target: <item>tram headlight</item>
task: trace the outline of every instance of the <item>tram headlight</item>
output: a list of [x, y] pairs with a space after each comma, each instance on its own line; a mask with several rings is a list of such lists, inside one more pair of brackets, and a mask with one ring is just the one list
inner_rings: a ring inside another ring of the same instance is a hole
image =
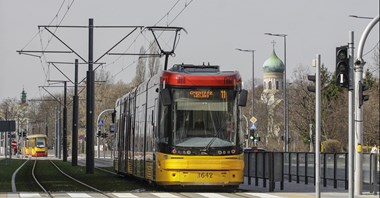
[[187, 149], [186, 154], [190, 155], [192, 153], [190, 152], [192, 151], [188, 150]]

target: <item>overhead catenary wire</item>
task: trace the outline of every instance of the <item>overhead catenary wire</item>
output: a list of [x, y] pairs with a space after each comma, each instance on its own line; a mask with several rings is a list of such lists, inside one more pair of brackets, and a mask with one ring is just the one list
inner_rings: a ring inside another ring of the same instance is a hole
[[[67, 14], [74, 2], [74, 0], [72, 0], [71, 4], [68, 6], [66, 11], [61, 19], [57, 25], [58, 26], [62, 23], [65, 18]], [[46, 50], [49, 45], [51, 41], [54, 37], [55, 36], [51, 35], [50, 38], [47, 43], [44, 50]], [[56, 33], [56, 32], [58, 29], [58, 28], [57, 26], [53, 32]], [[58, 19], [58, 14], [57, 12], [56, 19]], [[63, 5], [62, 3], [61, 7]], [[48, 24], [51, 25], [51, 23]]]
[[[25, 45], [22, 49], [23, 50], [28, 47], [38, 34], [40, 38], [40, 43], [42, 52], [40, 57], [39, 57], [46, 81], [50, 78], [50, 69], [45, 67], [49, 67], [47, 63], [47, 58], [43, 52], [45, 50], [50, 46], [53, 36], [50, 37], [46, 43], [44, 43], [43, 35], [44, 31], [39, 28], [38, 32], [33, 36], [32, 40]], [[58, 27], [63, 22], [67, 15], [69, 11], [73, 6], [74, 0], [71, 1], [63, 0], [58, 10], [49, 24], [50, 25], [57, 21], [58, 25], [54, 32], [56, 32]], [[156, 25], [162, 22], [165, 18], [171, 16], [172, 14], [180, 4], [181, 0], [177, 0], [170, 8], [155, 24]], [[172, 19], [168, 25], [173, 23], [188, 7], [192, 2], [192, 0], [189, 2], [185, 1], [184, 7], [180, 10], [181, 11], [174, 16], [176, 17]], [[132, 46], [136, 44], [138, 40], [143, 34], [142, 30], [139, 35], [137, 35], [135, 39], [130, 46], [125, 49], [125, 52], [131, 49]], [[138, 61], [134, 59], [133, 63], [129, 64], [116, 74], [112, 76], [113, 78], [128, 68], [132, 65]], [[117, 63], [121, 58], [121, 56], [114, 60], [110, 63], [102, 66], [108, 66], [108, 65]], [[66, 10], [63, 16], [59, 21], [59, 19], [66, 3], [68, 5]], [[154, 43], [152, 41], [149, 46], [145, 51], [145, 53], [151, 49]], [[174, 45], [177, 46], [178, 42]]]
[[[185, 5], [176, 16], [172, 19], [170, 23], [167, 24], [167, 26], [170, 26], [189, 6], [193, 1], [194, 0], [190, 0], [189, 4], [185, 2]], [[175, 3], [163, 17], [154, 24], [154, 26], [157, 26], [164, 18], [169, 16], [170, 12], [172, 12], [175, 7], [176, 7], [180, 0], [179, 0], [175, 2]], [[134, 60], [133, 62], [129, 64], [124, 67], [118, 72], [116, 74], [112, 75], [112, 78], [114, 78], [121, 73], [131, 66], [137, 62], [137, 60]], [[139, 32], [141, 33], [137, 36], [143, 35], [143, 36], [150, 44], [148, 48], [146, 49], [144, 53], [146, 53], [153, 47], [154, 43], [155, 42], [150, 42], [142, 32]], [[175, 48], [176, 48], [179, 42], [179, 40], [178, 38], [176, 45], [175, 43]], [[129, 46], [129, 48], [134, 44], [136, 40]], [[159, 39], [162, 34], [162, 33], [158, 36]], [[120, 59], [120, 57], [117, 58]], [[115, 60], [114, 64], [116, 62]]]
[[159, 20], [153, 25], [156, 26], [164, 19], [164, 18], [169, 16], [170, 13], [176, 6], [180, 1], [181, 0], [177, 0], [174, 5], [170, 8], [168, 12], [166, 12], [166, 14]]
[[[48, 46], [51, 40], [51, 37], [45, 47], [44, 46], [42, 36], [43, 29], [42, 31], [39, 27], [38, 30], [36, 33], [30, 40], [21, 50], [22, 51], [30, 45], [37, 36], [39, 36], [39, 41], [41, 46], [41, 50], [44, 51]], [[48, 80], [50, 71], [49, 68], [46, 70], [44, 65], [44, 61], [46, 65], [47, 60], [45, 54], [43, 53], [42, 52], [40, 56], [28, 54], [24, 54], [26, 55], [30, 55], [36, 57], [38, 57], [40, 60], [40, 64], [43, 70], [45, 77], [45, 82]], [[63, 0], [59, 8], [54, 16], [51, 20], [49, 24], [50, 25], [56, 20], [57, 20], [61, 11], [65, 4], [66, 0]], [[67, 9], [60, 21], [59, 24], [61, 24], [67, 15], [68, 12], [72, 6], [74, 2], [74, 0], [72, 0]], [[41, 95], [41, 93], [39, 90], [39, 95]]]
[[[63, 0], [63, 1], [60, 6], [57, 12], [53, 18], [50, 22], [49, 25], [53, 23], [53, 22], [57, 17], [64, 4], [66, 0]], [[28, 43], [27, 41], [27, 43], [21, 50], [25, 49], [35, 38], [37, 36], [40, 34], [40, 30], [39, 29]]]

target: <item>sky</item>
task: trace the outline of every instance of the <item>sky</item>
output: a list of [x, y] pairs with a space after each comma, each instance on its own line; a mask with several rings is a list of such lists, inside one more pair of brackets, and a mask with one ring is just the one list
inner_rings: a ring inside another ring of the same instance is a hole
[[[64, 64], [56, 62], [73, 62], [78, 57], [73, 53], [67, 54], [59, 53], [28, 53], [33, 56], [18, 53], [15, 51], [69, 51], [68, 46], [84, 59], [88, 60], [88, 28], [59, 28], [49, 27], [50, 33], [42, 26], [87, 26], [91, 17], [95, 26], [168, 26], [183, 27], [186, 31], [181, 32], [174, 56], [169, 57], [169, 65], [184, 63], [199, 65], [204, 64], [219, 65], [222, 70], [235, 70], [240, 72], [244, 82], [249, 82], [252, 78], [252, 54], [235, 50], [237, 48], [254, 50], [254, 71], [255, 79], [262, 79], [263, 73], [262, 66], [274, 48], [280, 59], [284, 60], [284, 38], [263, 35], [267, 32], [272, 33], [286, 34], [286, 57], [287, 79], [291, 81], [295, 70], [301, 66], [312, 69], [310, 65], [317, 54], [321, 54], [321, 61], [332, 73], [335, 69], [335, 47], [348, 44], [350, 30], [355, 32], [354, 45], [356, 49], [362, 33], [371, 20], [348, 17], [352, 15], [374, 17], [379, 14], [379, 0], [320, 0], [316, 1], [294, 0], [125, 0], [105, 1], [101, 0], [0, 0], [0, 101], [10, 97], [19, 99], [23, 88], [27, 93], [29, 99], [38, 99], [48, 95], [47, 91], [54, 93], [63, 93], [62, 87], [43, 87], [56, 80], [66, 80], [61, 71], [73, 81], [74, 64]], [[110, 73], [114, 82], [122, 81], [128, 83], [134, 76], [137, 56], [126, 56], [106, 55], [97, 62], [105, 63], [98, 68]], [[131, 32], [132, 28], [94, 28], [94, 59], [97, 59], [124, 37]], [[113, 53], [139, 53], [141, 46], [146, 50], [153, 39], [151, 32], [145, 29], [138, 29], [113, 49]], [[379, 43], [379, 24], [370, 33], [364, 48], [364, 53], [372, 51], [363, 57], [366, 62], [365, 68], [373, 64], [373, 48]], [[80, 80], [85, 77], [88, 66], [81, 63], [79, 71]], [[165, 44], [171, 46], [170, 36], [163, 35], [160, 39]], [[52, 36], [53, 32], [61, 41]], [[161, 58], [162, 64], [165, 58]]]

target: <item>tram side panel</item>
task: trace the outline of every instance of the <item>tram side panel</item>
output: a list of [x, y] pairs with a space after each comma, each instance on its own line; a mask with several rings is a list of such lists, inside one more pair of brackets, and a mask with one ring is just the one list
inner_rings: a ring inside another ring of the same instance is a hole
[[145, 143], [145, 179], [149, 181], [155, 181], [155, 155], [154, 151], [156, 150], [156, 143], [155, 139], [156, 135], [156, 122], [158, 110], [159, 83], [159, 77], [160, 76], [156, 75], [149, 81], [147, 89], [147, 105], [145, 129], [146, 131], [144, 145]]

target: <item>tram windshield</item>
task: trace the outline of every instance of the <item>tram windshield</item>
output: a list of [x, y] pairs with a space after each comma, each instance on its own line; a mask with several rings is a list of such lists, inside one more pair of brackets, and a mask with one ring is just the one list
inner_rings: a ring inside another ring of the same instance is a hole
[[45, 138], [41, 137], [37, 137], [36, 140], [36, 147], [43, 148], [41, 147], [45, 147]]
[[226, 89], [203, 89], [172, 89], [173, 102], [172, 111], [172, 138], [174, 146], [187, 147], [202, 147], [206, 148], [215, 147], [237, 146], [237, 108], [236, 95], [234, 90]]

